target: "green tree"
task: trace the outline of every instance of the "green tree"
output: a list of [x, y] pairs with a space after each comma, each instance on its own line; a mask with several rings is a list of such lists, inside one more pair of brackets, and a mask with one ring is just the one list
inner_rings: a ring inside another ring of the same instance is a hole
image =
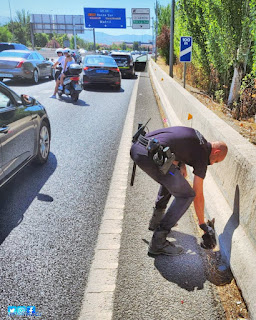
[[[193, 61], [196, 60], [206, 73], [211, 81], [210, 82], [209, 90], [214, 90], [221, 89], [223, 85], [231, 88], [229, 95], [229, 104], [237, 99], [241, 82], [242, 76], [246, 71], [247, 63], [252, 40], [251, 26], [252, 22], [252, 17], [250, 3], [256, 0], [207, 0], [203, 1], [197, 0], [179, 0], [178, 6], [180, 11], [180, 19], [185, 23], [185, 28], [193, 38]], [[232, 83], [230, 82], [233, 74]]]
[[133, 42], [133, 50], [139, 50], [139, 42], [135, 42], [137, 41]]
[[[85, 48], [86, 44], [86, 42], [81, 38], [77, 36], [76, 35], [76, 40], [77, 48]], [[74, 36], [72, 36], [71, 39], [70, 43], [72, 44], [70, 46], [73, 50], [75, 47], [74, 40]]]
[[14, 21], [9, 23], [8, 26], [9, 31], [14, 33], [13, 35], [16, 41], [28, 46], [32, 45], [31, 44], [30, 37], [31, 39], [30, 30], [30, 17], [29, 12], [26, 12], [23, 8], [21, 11], [17, 11], [16, 14]]
[[49, 41], [49, 36], [47, 34], [43, 33], [35, 33], [34, 38], [35, 42], [35, 46], [40, 47], [45, 47], [46, 45]]
[[3, 42], [8, 42], [12, 41], [12, 34], [9, 30], [7, 26], [0, 26], [0, 41]]
[[124, 41], [121, 45], [121, 50], [127, 50], [127, 46], [125, 42]]

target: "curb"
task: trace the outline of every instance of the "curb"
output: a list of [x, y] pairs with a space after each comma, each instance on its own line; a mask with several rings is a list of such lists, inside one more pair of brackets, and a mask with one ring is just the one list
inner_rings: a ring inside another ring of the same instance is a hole
[[[216, 217], [216, 232], [219, 238], [219, 243], [221, 252], [226, 261], [230, 266], [237, 283], [241, 290], [249, 310], [251, 319], [256, 320], [256, 295], [255, 291], [256, 283], [256, 249], [245, 232], [243, 228], [239, 223], [239, 188], [237, 185], [233, 207], [232, 209], [224, 197], [212, 175], [208, 170], [204, 184], [205, 204], [205, 213], [210, 218]], [[158, 66], [151, 61], [149, 65], [149, 73], [164, 111], [171, 125], [187, 125], [182, 123], [174, 111], [173, 107], [169, 101], [153, 69], [157, 70]], [[160, 69], [161, 74], [166, 77], [168, 76]], [[190, 95], [187, 91], [186, 95]]]

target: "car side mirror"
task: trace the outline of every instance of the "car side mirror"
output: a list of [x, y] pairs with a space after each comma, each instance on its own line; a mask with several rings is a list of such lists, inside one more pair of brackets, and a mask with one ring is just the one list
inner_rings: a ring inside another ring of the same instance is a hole
[[21, 97], [22, 103], [25, 105], [35, 105], [36, 101], [36, 99], [32, 97], [25, 94], [22, 94]]

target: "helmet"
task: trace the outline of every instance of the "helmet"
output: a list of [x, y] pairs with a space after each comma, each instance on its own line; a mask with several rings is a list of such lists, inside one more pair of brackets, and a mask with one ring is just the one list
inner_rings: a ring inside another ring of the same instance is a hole
[[63, 48], [63, 53], [68, 53], [70, 55], [71, 54], [71, 50], [69, 48], [65, 48], [64, 50]]
[[56, 49], [55, 53], [57, 54], [60, 53], [58, 52], [63, 53], [63, 49], [61, 48], [57, 48], [59, 49]]

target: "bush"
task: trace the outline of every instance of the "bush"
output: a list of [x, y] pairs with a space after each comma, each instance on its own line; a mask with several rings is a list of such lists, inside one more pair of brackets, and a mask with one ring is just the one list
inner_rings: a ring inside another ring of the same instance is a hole
[[243, 80], [242, 83], [240, 91], [240, 117], [243, 118], [248, 118], [254, 116], [256, 113], [256, 82], [255, 75], [252, 71], [251, 73], [246, 75]]
[[217, 102], [222, 104], [223, 102], [224, 96], [225, 94], [223, 90], [218, 90], [216, 91], [215, 92], [215, 98]]
[[170, 44], [170, 28], [165, 25], [162, 28], [161, 34], [157, 37], [157, 46], [159, 47], [161, 55], [164, 59], [166, 64], [170, 65], [169, 64], [169, 60]]
[[252, 71], [250, 74], [248, 74], [243, 78], [242, 83], [240, 90], [240, 102], [233, 107], [232, 111], [233, 117], [236, 119], [244, 119], [249, 118], [255, 115], [256, 113], [256, 82], [255, 75]]

